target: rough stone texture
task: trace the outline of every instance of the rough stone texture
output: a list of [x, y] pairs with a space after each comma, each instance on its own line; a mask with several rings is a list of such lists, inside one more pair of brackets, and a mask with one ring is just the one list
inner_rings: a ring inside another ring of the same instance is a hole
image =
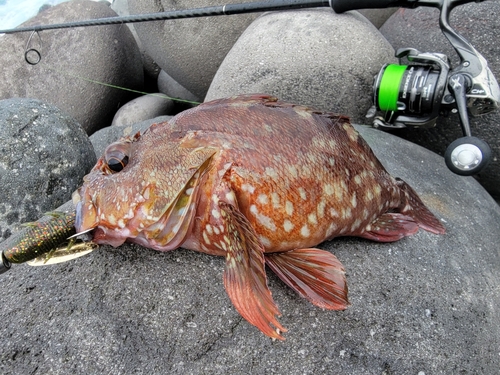
[[270, 93], [282, 99], [348, 115], [356, 122], [361, 123], [367, 122], [365, 115], [372, 105], [371, 98], [373, 79], [384, 63], [395, 62], [394, 50], [373, 25], [355, 11], [339, 15], [328, 9], [316, 9], [295, 11], [266, 13], [251, 24], [230, 51], [216, 74], [204, 101], [246, 93]]
[[95, 153], [98, 159], [103, 154], [107, 146], [122, 137], [134, 135], [138, 132], [143, 132], [153, 124], [167, 121], [173, 116], [161, 116], [134, 124], [123, 126], [112, 126], [104, 128], [96, 132], [90, 137]]
[[[439, 28], [439, 10], [431, 8], [418, 8], [414, 10], [406, 9], [402, 12], [395, 13], [380, 30], [394, 48], [409, 47], [416, 48], [422, 51], [439, 52], [447, 54], [456, 67], [459, 60], [456, 53]], [[486, 1], [476, 4], [474, 3], [455, 8], [451, 14], [450, 23], [453, 28], [464, 36], [486, 59], [494, 75], [500, 81], [500, 42], [498, 36], [498, 30], [500, 26], [500, 1]], [[496, 199], [500, 201], [500, 138], [498, 128], [500, 121], [500, 112], [498, 111], [481, 117], [470, 117], [472, 134], [488, 142], [493, 152], [493, 161], [478, 177], [479, 181]], [[428, 129], [405, 129], [396, 133], [397, 135], [428, 148], [442, 155], [451, 142], [462, 136], [458, 115], [452, 114], [448, 117], [439, 117], [436, 128]]]
[[170, 98], [160, 93], [155, 94], [145, 95], [134, 99], [122, 106], [115, 115], [111, 125], [130, 125], [159, 116], [172, 114], [174, 103]]
[[[256, 18], [259, 14], [245, 14], [240, 15], [186, 19], [139, 23], [134, 26], [143, 44], [146, 53], [152, 57], [159, 66], [184, 87], [199, 98], [204, 98], [212, 80], [219, 66], [227, 53], [247, 26]], [[219, 5], [210, 0], [129, 0], [129, 10], [133, 14], [160, 12], [179, 9], [187, 9]], [[250, 0], [228, 0], [223, 4], [252, 2]]]
[[[131, 97], [129, 92], [88, 81], [92, 80], [132, 89], [141, 89], [143, 81], [142, 60], [137, 46], [128, 28], [118, 25], [54, 30], [40, 32], [41, 42], [37, 35], [33, 36], [29, 47], [38, 49], [41, 54], [41, 61], [36, 65], [30, 65], [24, 61], [24, 52], [30, 33], [21, 33], [2, 36], [0, 40], [0, 67], [0, 98], [21, 97], [29, 97], [36, 98], [55, 105], [76, 119], [89, 134], [102, 127], [109, 125], [119, 104], [128, 101]], [[23, 26], [32, 25], [61, 23], [77, 20], [117, 16], [116, 13], [103, 3], [83, 0], [76, 0], [57, 5], [46, 10], [23, 24]]]
[[500, 317], [499, 234], [500, 208], [475, 180], [457, 176], [448, 171], [440, 157], [420, 147], [374, 129], [361, 128], [362, 133], [392, 173], [403, 178], [415, 188], [429, 207], [443, 220], [449, 233], [440, 237], [423, 231], [396, 243], [378, 243], [352, 238], [337, 239], [320, 245], [336, 254], [346, 267], [352, 306], [343, 312], [323, 311], [302, 299], [271, 274], [268, 282], [283, 314], [281, 321], [289, 330], [285, 342], [271, 341], [240, 317], [225, 294], [222, 281], [224, 259], [184, 250], [161, 253], [134, 245], [125, 245], [116, 249], [104, 247], [85, 257], [58, 265], [37, 268], [21, 265], [0, 276], [2, 292], [0, 338], [0, 372], [5, 375], [39, 373], [62, 374], [283, 374], [496, 374], [500, 365]]
[[16, 99], [0, 100], [0, 188], [2, 192], [0, 196], [0, 242], [5, 239], [23, 223], [36, 220], [44, 213], [53, 209], [71, 198], [71, 194], [81, 183], [83, 176], [90, 171], [96, 161], [92, 146], [86, 134], [77, 122], [55, 107], [33, 99]]

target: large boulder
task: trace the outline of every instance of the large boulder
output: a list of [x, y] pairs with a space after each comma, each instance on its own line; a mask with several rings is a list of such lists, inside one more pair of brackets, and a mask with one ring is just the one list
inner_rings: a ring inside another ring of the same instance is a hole
[[[395, 49], [403, 47], [412, 47], [424, 52], [438, 52], [447, 54], [455, 66], [458, 62], [458, 57], [454, 49], [442, 33], [439, 27], [439, 13], [438, 9], [421, 7], [414, 10], [406, 9], [402, 12], [395, 13], [384, 25], [380, 30]], [[450, 23], [454, 28], [470, 41], [475, 48], [487, 59], [489, 67], [500, 82], [500, 42], [497, 31], [500, 27], [500, 2], [486, 1], [478, 4], [472, 3], [455, 8], [451, 14]], [[493, 152], [493, 159], [491, 164], [480, 173], [477, 177], [480, 183], [500, 202], [500, 137], [497, 126], [500, 122], [500, 110], [480, 117], [470, 119], [472, 134], [488, 142]], [[458, 116], [451, 113], [448, 117], [439, 117], [435, 128], [427, 129], [405, 129], [394, 133], [443, 155], [448, 145], [457, 138], [463, 137]]]
[[285, 100], [301, 103], [325, 110], [333, 111], [348, 115], [357, 123], [365, 123], [367, 110], [372, 106], [371, 97], [373, 79], [383, 64], [397, 61], [394, 57], [394, 50], [371, 23], [356, 11], [338, 15], [329, 9], [313, 9], [282, 12], [265, 13], [249, 26], [225, 58], [214, 79], [204, 101], [238, 94], [266, 92]]
[[344, 312], [325, 311], [313, 306], [270, 274], [269, 285], [283, 315], [280, 320], [288, 329], [285, 342], [274, 342], [241, 318], [232, 305], [223, 288], [224, 259], [190, 251], [180, 250], [163, 253], [128, 244], [115, 249], [105, 246], [83, 258], [53, 266], [33, 268], [20, 264], [1, 276], [2, 288], [0, 370], [3, 374], [23, 374], [38, 373], [86, 375], [90, 373], [215, 374], [496, 374], [500, 365], [500, 308], [500, 254], [498, 249], [500, 208], [474, 179], [456, 176], [447, 170], [442, 158], [418, 146], [374, 129], [359, 127], [360, 131], [392, 173], [403, 178], [414, 187], [428, 206], [445, 223], [447, 234], [439, 236], [423, 231], [395, 243], [377, 243], [355, 238], [336, 239], [319, 246], [334, 253], [346, 267], [352, 305]]
[[0, 139], [0, 190], [0, 241], [5, 239], [23, 223], [36, 220], [44, 213], [53, 209], [70, 199], [73, 191], [81, 185], [83, 177], [92, 168], [96, 161], [93, 148], [85, 132], [75, 120], [69, 117], [57, 108], [37, 100], [15, 98], [0, 101], [0, 122], [1, 126]]
[[[256, 18], [258, 14], [245, 14], [241, 15], [172, 20], [138, 23], [134, 25], [146, 53], [153, 58], [156, 63], [176, 81], [197, 97], [203, 99], [217, 70], [227, 53], [247, 26]], [[209, 0], [129, 0], [129, 10], [131, 14], [151, 13], [218, 5]], [[251, 2], [251, 0], [229, 0], [224, 3], [240, 3]]]
[[[29, 44], [30, 33], [22, 33], [5, 35], [0, 38], [0, 67], [0, 98], [21, 97], [36, 98], [55, 105], [76, 119], [89, 134], [110, 123], [116, 110], [121, 103], [127, 102], [131, 93], [118, 88], [142, 89], [143, 73], [141, 55], [129, 29], [120, 25], [105, 26], [52, 30], [47, 30], [33, 35]], [[117, 16], [105, 3], [83, 0], [76, 0], [59, 4], [44, 11], [21, 25], [23, 26], [62, 23], [77, 20]], [[41, 61], [35, 65], [30, 65], [24, 60], [25, 46], [39, 50]]]

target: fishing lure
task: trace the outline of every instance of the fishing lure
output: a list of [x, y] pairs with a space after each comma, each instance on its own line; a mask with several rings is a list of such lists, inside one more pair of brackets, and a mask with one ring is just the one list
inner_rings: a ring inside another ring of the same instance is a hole
[[0, 273], [6, 272], [11, 267], [11, 263], [22, 263], [27, 262], [31, 265], [45, 265], [58, 263], [84, 255], [95, 249], [98, 245], [92, 242], [70, 237], [76, 235], [75, 225], [75, 211], [66, 213], [62, 212], [53, 212], [46, 214], [51, 217], [47, 220], [40, 220], [33, 223], [25, 224], [26, 228], [5, 242], [5, 249], [1, 255], [2, 261], [0, 267]]

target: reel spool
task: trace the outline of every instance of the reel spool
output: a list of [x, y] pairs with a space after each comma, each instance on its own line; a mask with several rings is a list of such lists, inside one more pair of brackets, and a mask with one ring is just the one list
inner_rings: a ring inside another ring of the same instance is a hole
[[[446, 164], [450, 170], [459, 175], [471, 175], [476, 174], [488, 164], [492, 156], [491, 150], [487, 143], [471, 135], [468, 114], [468, 110], [473, 115], [480, 115], [496, 109], [498, 94], [495, 89], [496, 81], [489, 76], [489, 81], [474, 79], [468, 74], [456, 69], [450, 72], [447, 55], [435, 53], [421, 53], [414, 49], [402, 49], [397, 52], [396, 57], [407, 57], [410, 62], [418, 62], [419, 64], [402, 65], [398, 64], [385, 64], [374, 78], [373, 95], [373, 101], [377, 109], [385, 115], [374, 119], [374, 126], [389, 129], [395, 129], [407, 127], [435, 127], [441, 108], [448, 109], [458, 112], [464, 137], [457, 139], [448, 146], [444, 156]], [[484, 90], [485, 86], [494, 88], [488, 91]], [[478, 87], [478, 83], [486, 83]], [[487, 74], [490, 70], [483, 69]]]

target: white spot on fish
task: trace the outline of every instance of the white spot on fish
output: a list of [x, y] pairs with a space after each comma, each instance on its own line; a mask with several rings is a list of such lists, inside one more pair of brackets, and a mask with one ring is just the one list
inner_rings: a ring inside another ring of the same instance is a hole
[[301, 187], [297, 190], [299, 190], [299, 192], [301, 199], [306, 200], [307, 198], [306, 192], [304, 188]]
[[218, 227], [214, 226], [213, 229], [214, 233], [217, 235], [221, 234], [220, 233], [220, 231]]
[[359, 228], [361, 224], [361, 220], [360, 219], [356, 219], [354, 223], [353, 223], [351, 227], [351, 231], [353, 232]]
[[256, 218], [259, 224], [260, 224], [268, 229], [272, 231], [276, 231], [276, 226], [274, 222], [271, 218], [260, 213], [259, 213], [257, 208], [254, 204], [250, 206], [250, 211]]
[[193, 188], [188, 188], [187, 190], [186, 188], [185, 194], [188, 196], [190, 196], [194, 190]]
[[250, 192], [248, 193], [253, 194], [255, 190], [255, 187], [249, 184], [245, 184], [247, 183], [243, 184], [242, 185], [242, 190], [246, 192]]
[[328, 163], [332, 168], [335, 164], [335, 159], [332, 157], [331, 156], [328, 160]]
[[317, 211], [318, 215], [319, 218], [323, 218], [325, 213], [326, 203], [324, 200], [321, 200], [317, 207]]
[[301, 235], [304, 237], [309, 237], [310, 233], [310, 231], [308, 227], [306, 226], [308, 225], [304, 225], [301, 229]]
[[293, 214], [294, 208], [292, 202], [291, 202], [287, 200], [285, 203], [285, 210], [287, 214], [287, 215], [291, 216]]
[[262, 245], [266, 248], [270, 248], [271, 246], [271, 241], [267, 238], [263, 236], [259, 236], [259, 239]]
[[332, 222], [327, 230], [326, 235], [328, 237], [332, 236], [335, 232], [337, 230], [337, 226], [336, 224]]
[[118, 227], [122, 229], [125, 227], [125, 223], [123, 219], [119, 219], [117, 225], [118, 223]]
[[287, 218], [284, 222], [283, 227], [286, 232], [290, 232], [294, 227], [293, 223], [289, 220]]
[[312, 213], [308, 215], [308, 222], [312, 225], [316, 225], [318, 224], [317, 217], [315, 213]]
[[213, 230], [211, 225], [209, 224], [207, 224], [205, 228], [207, 233], [210, 235], [213, 235]]
[[334, 191], [334, 187], [330, 184], [325, 184], [327, 185], [324, 185], [323, 189], [325, 194], [329, 196], [333, 195]]
[[268, 203], [268, 196], [265, 194], [260, 194], [257, 199], [257, 202], [263, 205], [267, 205]]
[[338, 217], [340, 216], [338, 211], [333, 208], [330, 208], [329, 212], [330, 214], [330, 216], [335, 217], [333, 218]]
[[362, 183], [362, 179], [361, 179], [360, 175], [356, 175], [354, 178], [355, 183], [359, 185]]
[[365, 196], [365, 200], [369, 202], [373, 199], [373, 194], [371, 190], [367, 190]]
[[218, 219], [222, 216], [220, 216], [220, 212], [218, 210], [214, 209], [213, 208], [211, 212], [212, 216], [216, 219]]
[[[228, 248], [227, 247], [225, 242], [223, 241], [221, 241], [220, 244], [221, 248], [225, 251], [227, 251]], [[228, 240], [227, 245], [229, 245], [230, 244]], [[233, 258], [232, 260], [234, 260]]]
[[294, 178], [298, 178], [298, 172], [295, 166], [293, 165], [288, 165], [288, 171], [290, 175]]
[[277, 209], [280, 208], [280, 201], [279, 196], [276, 192], [272, 192], [271, 195], [271, 199], [273, 206], [273, 208]]
[[352, 197], [351, 198], [351, 204], [354, 209], [357, 205], [357, 200], [356, 193], [354, 192]]
[[206, 244], [208, 245], [212, 244], [211, 243], [207, 234], [207, 231], [203, 231], [203, 238]]
[[212, 197], [212, 201], [216, 204], [218, 204], [219, 200], [218, 196], [215, 194], [213, 194]]
[[266, 175], [272, 178], [273, 179], [279, 179], [278, 173], [277, 173], [275, 169], [268, 167], [266, 167], [265, 171]]

